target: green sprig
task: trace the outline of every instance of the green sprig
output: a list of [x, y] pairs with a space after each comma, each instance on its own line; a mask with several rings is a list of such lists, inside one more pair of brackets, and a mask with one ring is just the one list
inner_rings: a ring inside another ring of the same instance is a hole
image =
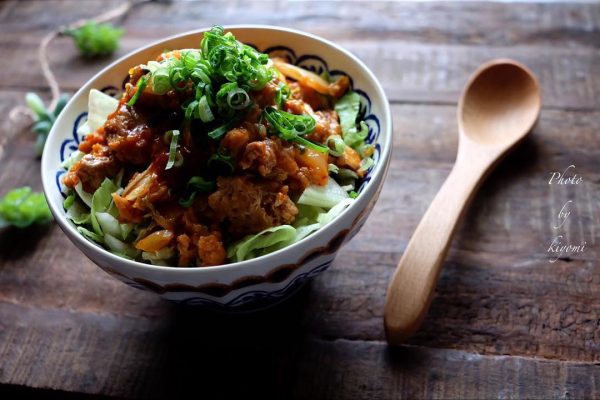
[[84, 57], [94, 57], [110, 55], [118, 48], [120, 39], [124, 33], [124, 29], [115, 27], [111, 24], [98, 24], [95, 22], [91, 21], [78, 28], [69, 30], [64, 33], [73, 38], [76, 46]]
[[32, 131], [37, 134], [37, 138], [35, 147], [37, 157], [41, 156], [47, 137], [56, 119], [67, 103], [69, 99], [69, 96], [65, 94], [61, 95], [56, 105], [53, 110], [48, 110], [38, 94], [30, 92], [26, 94], [25, 99], [27, 105], [34, 115], [35, 121], [32, 127]]
[[0, 201], [0, 228], [12, 225], [19, 228], [24, 228], [33, 224], [43, 224], [52, 220], [52, 215], [49, 209], [44, 194], [33, 192], [29, 186], [10, 190]]

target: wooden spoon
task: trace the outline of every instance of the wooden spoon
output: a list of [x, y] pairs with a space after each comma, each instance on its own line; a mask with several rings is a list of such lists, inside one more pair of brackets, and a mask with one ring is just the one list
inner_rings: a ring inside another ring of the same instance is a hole
[[452, 237], [458, 222], [481, 182], [505, 154], [525, 137], [537, 120], [541, 105], [539, 85], [533, 73], [523, 65], [513, 60], [497, 59], [482, 65], [471, 77], [459, 100], [458, 111], [459, 140], [458, 153], [454, 167], [420, 222], [401, 259], [389, 285], [384, 313], [384, 322], [387, 341], [393, 345], [401, 344], [418, 329], [424, 318], [430, 305], [435, 286]]

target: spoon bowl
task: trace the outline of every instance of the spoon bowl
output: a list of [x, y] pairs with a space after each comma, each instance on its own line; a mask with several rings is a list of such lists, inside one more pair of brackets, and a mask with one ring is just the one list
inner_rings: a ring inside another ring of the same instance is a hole
[[510, 60], [495, 60], [481, 66], [472, 76], [461, 97], [459, 104], [458, 120], [460, 133], [465, 135], [480, 144], [494, 145], [505, 144], [511, 145], [529, 132], [536, 120], [539, 113], [541, 103], [538, 83], [534, 75], [523, 64]]
[[430, 305], [438, 278], [454, 232], [461, 217], [482, 181], [504, 155], [525, 137], [537, 120], [541, 106], [539, 84], [533, 73], [523, 65], [513, 60], [499, 59], [484, 64], [472, 75], [461, 96], [458, 107], [459, 147], [455, 165], [417, 227], [401, 259], [389, 285], [384, 312], [384, 322], [387, 341], [393, 345], [401, 344], [418, 329], [424, 318]]

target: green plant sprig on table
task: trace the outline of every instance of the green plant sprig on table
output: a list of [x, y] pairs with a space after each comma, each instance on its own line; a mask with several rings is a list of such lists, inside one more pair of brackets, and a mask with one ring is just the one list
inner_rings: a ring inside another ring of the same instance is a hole
[[119, 46], [119, 40], [124, 33], [124, 29], [115, 27], [111, 24], [99, 24], [91, 20], [78, 28], [68, 30], [63, 33], [73, 38], [76, 46], [82, 55], [88, 58], [111, 55]]
[[30, 187], [23, 187], [21, 188], [13, 189], [0, 199], [0, 229], [9, 226], [14, 226], [20, 228], [24, 228], [34, 224], [44, 224], [52, 221], [52, 215], [47, 204], [45, 197], [42, 193], [33, 192]]
[[47, 109], [41, 98], [36, 93], [28, 92], [25, 97], [26, 103], [29, 108], [34, 114], [35, 122], [32, 127], [32, 131], [37, 134], [37, 138], [35, 147], [37, 157], [41, 156], [46, 139], [56, 119], [69, 100], [69, 96], [65, 94], [62, 94], [53, 110]]

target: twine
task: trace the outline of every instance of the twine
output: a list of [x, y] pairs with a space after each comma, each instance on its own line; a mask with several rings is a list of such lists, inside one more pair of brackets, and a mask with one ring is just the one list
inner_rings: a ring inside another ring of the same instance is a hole
[[[38, 57], [41, 67], [43, 75], [50, 89], [51, 95], [51, 101], [48, 108], [51, 110], [55, 108], [60, 96], [60, 88], [55, 76], [50, 67], [48, 56], [48, 48], [51, 42], [56, 38], [60, 36], [64, 36], [68, 31], [79, 28], [90, 22], [103, 23], [120, 17], [124, 17], [132, 8], [156, 0], [130, 0], [120, 6], [92, 18], [81, 19], [72, 23], [58, 28], [45, 35], [40, 43], [38, 51]], [[9, 116], [10, 120], [14, 122], [21, 116], [24, 115], [30, 116], [33, 120], [34, 116], [28, 107], [20, 105], [15, 107], [10, 111]]]

